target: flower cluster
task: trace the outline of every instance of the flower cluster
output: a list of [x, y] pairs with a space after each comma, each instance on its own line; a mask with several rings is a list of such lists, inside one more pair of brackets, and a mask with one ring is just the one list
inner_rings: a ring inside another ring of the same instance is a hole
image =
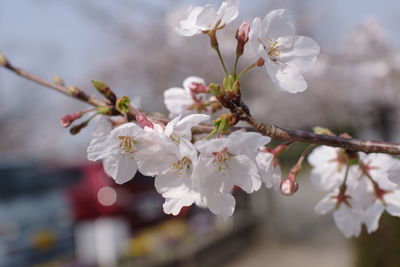
[[400, 217], [400, 160], [394, 158], [385, 154], [369, 154], [349, 152], [342, 149], [323, 146], [315, 149], [310, 155], [308, 159], [313, 168], [311, 175], [311, 181], [314, 186], [321, 190], [329, 192], [327, 196], [316, 205], [315, 211], [320, 214], [325, 214], [329, 212], [333, 212], [333, 217], [337, 226], [346, 237], [359, 236], [361, 231], [362, 223], [366, 226], [368, 233], [376, 231], [378, 227], [380, 217], [385, 210], [390, 214], [394, 216]]
[[225, 217], [232, 216], [236, 202], [232, 194], [232, 189], [236, 186], [249, 193], [259, 190], [263, 180], [268, 187], [272, 185], [271, 176], [277, 177], [276, 168], [270, 168], [272, 158], [268, 157], [269, 153], [259, 149], [268, 143], [271, 139], [258, 133], [236, 131], [225, 137], [210, 139], [203, 139], [194, 143], [191, 142], [192, 138], [191, 128], [204, 121], [209, 120], [210, 116], [202, 114], [194, 114], [184, 117], [178, 116], [165, 125], [154, 122], [152, 127], [141, 127], [131, 122], [120, 125], [111, 130], [110, 121], [104, 117], [98, 117], [95, 122], [94, 138], [88, 148], [88, 158], [93, 161], [102, 160], [105, 172], [120, 184], [124, 183], [132, 179], [138, 169], [142, 174], [155, 177], [155, 188], [166, 199], [163, 208], [166, 214], [178, 215], [182, 207], [194, 204], [203, 207], [207, 207], [215, 214]]
[[[267, 148], [270, 138], [261, 134], [268, 134], [262, 124], [255, 123], [248, 108], [242, 101], [240, 80], [251, 68], [264, 66], [272, 81], [279, 89], [292, 93], [303, 92], [308, 86], [302, 74], [313, 68], [320, 50], [318, 44], [309, 37], [295, 35], [293, 20], [288, 10], [273, 10], [262, 19], [256, 17], [251, 24], [244, 21], [236, 32], [237, 47], [235, 65], [232, 72], [228, 71], [220, 51], [216, 33], [238, 17], [238, 1], [225, 0], [217, 11], [210, 5], [191, 8], [186, 20], [181, 21], [176, 29], [179, 34], [186, 36], [201, 34], [208, 35], [212, 47], [217, 53], [225, 74], [221, 84], [206, 84], [202, 78], [190, 76], [183, 83], [183, 88], [174, 87], [164, 91], [164, 102], [169, 112], [169, 120], [161, 122], [142, 113], [132, 105], [127, 97], [118, 98], [105, 83], [98, 81], [92, 82], [96, 88], [113, 106], [97, 107], [97, 115], [92, 121], [94, 125], [93, 138], [88, 148], [88, 159], [94, 161], [101, 160], [106, 173], [120, 184], [130, 181], [138, 170], [144, 175], [155, 177], [155, 187], [165, 200], [163, 207], [164, 213], [177, 215], [183, 207], [194, 205], [208, 209], [213, 213], [225, 218], [233, 214], [235, 207], [234, 188], [238, 187], [250, 194], [260, 189], [263, 183], [268, 188], [273, 188], [288, 196], [294, 194], [299, 188], [296, 178], [312, 145], [307, 147], [286, 178], [282, 180], [279, 156], [293, 141], [282, 143], [274, 148]], [[395, 216], [400, 216], [400, 161], [384, 154], [364, 154], [338, 148], [319, 146], [311, 153], [307, 160], [313, 167], [310, 181], [319, 189], [328, 192], [327, 196], [316, 205], [316, 212], [322, 214], [332, 212], [336, 224], [346, 237], [360, 235], [362, 223], [366, 225], [368, 233], [377, 230], [380, 216], [385, 210]], [[241, 72], [237, 71], [239, 58], [243, 55], [247, 42], [257, 61]], [[213, 127], [203, 135], [194, 136], [192, 130], [213, 119]], [[240, 120], [248, 122], [260, 132], [247, 132], [233, 128]], [[62, 124], [66, 127], [89, 111], [84, 111], [63, 117]], [[327, 129], [315, 127], [316, 134], [334, 135]], [[85, 126], [90, 119], [74, 128], [75, 133]], [[115, 115], [122, 115], [119, 120], [98, 114]], [[217, 116], [216, 112], [227, 108], [228, 113]]]

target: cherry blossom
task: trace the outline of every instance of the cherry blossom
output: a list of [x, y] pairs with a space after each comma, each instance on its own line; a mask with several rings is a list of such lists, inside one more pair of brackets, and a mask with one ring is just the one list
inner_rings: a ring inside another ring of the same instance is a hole
[[353, 236], [357, 237], [360, 235], [363, 215], [361, 210], [353, 208], [354, 204], [350, 195], [346, 194], [340, 194], [339, 190], [335, 190], [335, 191], [329, 194], [318, 203], [315, 208], [315, 212], [322, 215], [333, 211], [332, 217], [333, 216], [335, 223], [339, 230], [348, 238]]
[[183, 138], [178, 145], [172, 141], [162, 144], [162, 146], [154, 146], [150, 149], [142, 151], [140, 156], [150, 158], [146, 162], [145, 166], [141, 165], [141, 171], [145, 167], [147, 173], [157, 173], [155, 180], [155, 186], [157, 190], [166, 200], [163, 206], [165, 213], [170, 214], [177, 215], [183, 206], [189, 206], [196, 202], [200, 201], [199, 193], [195, 190], [192, 176], [194, 168], [197, 166], [197, 151], [189, 141]]
[[204, 6], [190, 7], [189, 12], [187, 19], [180, 21], [179, 26], [180, 27], [176, 27], [176, 31], [180, 34], [184, 36], [191, 36], [212, 30], [217, 28], [221, 28], [228, 24], [238, 17], [239, 9], [239, 0], [226, 0], [221, 3], [221, 5], [217, 12], [212, 5], [208, 4]]
[[155, 138], [153, 133], [144, 131], [144, 130], [133, 123], [126, 123], [112, 130], [109, 134], [92, 140], [87, 150], [88, 154], [88, 159], [92, 161], [96, 161], [100, 159], [104, 159], [103, 166], [107, 174], [113, 178], [119, 184], [125, 183], [133, 178], [137, 170], [136, 153], [154, 144]]
[[319, 45], [312, 39], [308, 37], [295, 35], [294, 25], [292, 17], [288, 10], [280, 9], [271, 11], [263, 20], [257, 17], [253, 21], [250, 33], [250, 47], [254, 55], [261, 57], [265, 60], [266, 69], [273, 82], [281, 89], [290, 93], [296, 93], [304, 91], [307, 87], [307, 83], [304, 79], [302, 73], [309, 71], [315, 63], [320, 50]]
[[198, 77], [192, 76], [185, 79], [183, 83], [183, 88], [176, 87], [168, 89], [164, 92], [164, 102], [169, 112], [170, 112], [169, 117], [173, 118], [181, 114], [185, 115], [190, 114], [203, 109], [202, 103], [206, 100], [206, 90], [205, 81]]
[[[200, 123], [209, 119], [209, 115], [199, 114], [192, 114], [181, 119], [181, 115], [171, 120], [165, 127], [161, 127], [158, 123], [154, 123], [154, 128], [145, 128], [146, 132], [154, 133], [153, 137], [156, 141], [147, 150], [139, 152], [137, 156], [141, 159], [139, 163], [140, 172], [146, 175], [152, 176], [165, 173], [169, 168], [171, 164], [168, 154], [174, 158], [180, 155], [177, 151], [181, 149], [192, 150], [197, 152], [196, 148], [193, 145], [189, 146], [186, 142], [190, 143], [192, 135], [191, 130], [192, 127]], [[185, 140], [184, 146], [180, 148], [179, 144]]]
[[210, 140], [204, 140], [196, 142], [195, 145], [200, 152], [199, 161], [199, 170], [203, 171], [205, 176], [212, 177], [213, 183], [216, 183], [216, 187], [223, 193], [229, 193], [235, 185], [241, 188], [249, 194], [260, 189], [262, 181], [255, 161], [259, 147], [268, 143], [271, 139], [258, 133], [253, 133], [237, 131], [232, 133], [227, 137], [218, 138]]

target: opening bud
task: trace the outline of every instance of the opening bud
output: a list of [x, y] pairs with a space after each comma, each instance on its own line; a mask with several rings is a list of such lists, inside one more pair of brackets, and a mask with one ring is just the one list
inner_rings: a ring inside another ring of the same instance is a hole
[[125, 114], [129, 112], [130, 108], [130, 98], [126, 96], [120, 97], [122, 98], [117, 99], [115, 106], [118, 111], [122, 114]]

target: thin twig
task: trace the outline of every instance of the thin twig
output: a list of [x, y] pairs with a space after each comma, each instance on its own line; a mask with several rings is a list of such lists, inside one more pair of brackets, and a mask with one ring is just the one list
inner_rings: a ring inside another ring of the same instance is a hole
[[[335, 147], [339, 147], [353, 151], [358, 151], [368, 153], [384, 153], [396, 155], [400, 155], [400, 144], [370, 140], [366, 141], [351, 138], [347, 138], [325, 135], [320, 135], [309, 132], [298, 130], [289, 130], [269, 124], [260, 123], [251, 116], [242, 112], [240, 115], [241, 120], [248, 122], [253, 127], [233, 127], [232, 130], [236, 130], [243, 129], [247, 131], [256, 131], [273, 139], [298, 142], [321, 145], [325, 145]], [[73, 93], [66, 87], [55, 83], [16, 67], [12, 65], [7, 60], [7, 64], [3, 65], [5, 68], [24, 78], [52, 89], [71, 97], [78, 99], [94, 106], [98, 106], [107, 105], [107, 103], [87, 95], [82, 91], [78, 89], [77, 93]], [[211, 125], [203, 125], [201, 124], [192, 128], [195, 134], [210, 133], [215, 127]], [[150, 116], [152, 119], [166, 123], [169, 123], [168, 119], [154, 116]]]

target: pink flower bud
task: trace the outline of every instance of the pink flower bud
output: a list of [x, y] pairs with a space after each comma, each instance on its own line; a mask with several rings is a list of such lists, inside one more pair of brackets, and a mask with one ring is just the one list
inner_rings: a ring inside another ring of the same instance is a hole
[[294, 194], [298, 190], [298, 186], [297, 182], [292, 180], [288, 178], [285, 179], [281, 181], [280, 190], [282, 194], [286, 196], [290, 196]]
[[246, 43], [249, 39], [250, 26], [248, 22], [247, 21], [243, 21], [243, 22], [239, 28], [236, 34], [236, 39], [240, 42]]
[[77, 112], [70, 115], [67, 115], [63, 116], [60, 120], [61, 125], [65, 128], [69, 127], [72, 123], [74, 121], [79, 118], [81, 118], [82, 114], [81, 112]]
[[153, 128], [153, 123], [150, 121], [148, 119], [144, 114], [140, 113], [139, 113], [137, 114], [136, 115], [136, 120], [142, 128], [146, 127]]
[[208, 87], [201, 83], [198, 83], [194, 82], [190, 84], [189, 88], [193, 95], [194, 94], [207, 93], [209, 89]]

